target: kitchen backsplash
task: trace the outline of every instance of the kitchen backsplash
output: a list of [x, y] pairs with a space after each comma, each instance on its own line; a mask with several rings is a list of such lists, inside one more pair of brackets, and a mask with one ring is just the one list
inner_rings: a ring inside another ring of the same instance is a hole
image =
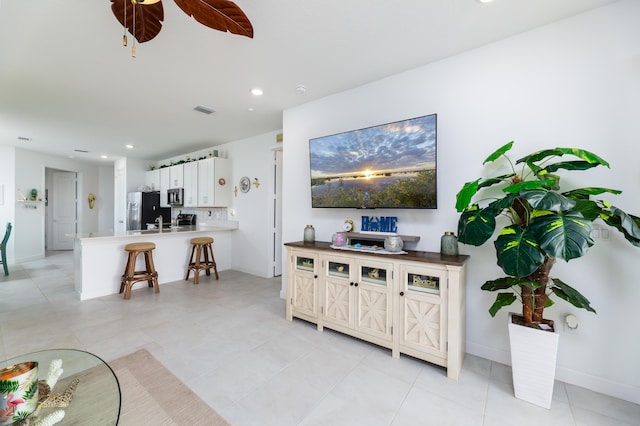
[[171, 209], [171, 217], [174, 218], [180, 213], [187, 214], [197, 214], [196, 224], [207, 222], [216, 221], [224, 221], [228, 220], [228, 207], [217, 207], [197, 208], [193, 208], [175, 207]]

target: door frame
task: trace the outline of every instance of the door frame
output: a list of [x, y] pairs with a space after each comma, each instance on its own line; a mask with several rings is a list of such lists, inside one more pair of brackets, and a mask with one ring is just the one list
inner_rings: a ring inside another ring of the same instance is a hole
[[270, 201], [271, 217], [272, 230], [270, 238], [272, 271], [274, 277], [282, 276], [282, 261], [283, 257], [282, 234], [282, 174], [283, 148], [280, 146], [273, 149], [273, 155], [271, 160], [272, 180], [271, 184], [272, 190]]

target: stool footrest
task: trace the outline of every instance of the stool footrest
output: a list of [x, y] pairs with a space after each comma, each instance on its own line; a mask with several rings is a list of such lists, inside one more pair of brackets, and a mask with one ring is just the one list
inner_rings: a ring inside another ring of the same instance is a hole
[[187, 272], [185, 280], [188, 280], [192, 270], [194, 273], [194, 284], [198, 284], [200, 271], [205, 271], [207, 276], [211, 276], [211, 269], [214, 269], [216, 280], [218, 280], [219, 276], [216, 263], [214, 258], [212, 246], [213, 238], [207, 237], [191, 238], [192, 248], [190, 258], [187, 269]]
[[[136, 283], [143, 281], [147, 281], [149, 287], [154, 287], [155, 293], [159, 293], [158, 274], [154, 266], [152, 252], [155, 248], [155, 244], [142, 242], [129, 244], [124, 248], [128, 253], [128, 257], [124, 272], [121, 278], [120, 294], [124, 292], [124, 299], [127, 300], [130, 298], [132, 286]], [[138, 254], [144, 254], [145, 270], [135, 270], [136, 265], [136, 261]]]

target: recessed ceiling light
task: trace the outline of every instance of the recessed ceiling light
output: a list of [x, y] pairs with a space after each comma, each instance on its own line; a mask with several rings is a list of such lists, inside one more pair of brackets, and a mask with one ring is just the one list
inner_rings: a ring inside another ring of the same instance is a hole
[[126, 148], [131, 149], [135, 148], [133, 147], [135, 146], [131, 144], [127, 144], [126, 147]]
[[301, 85], [296, 86], [295, 91], [299, 94], [303, 94], [305, 93], [307, 89], [305, 85], [299, 84]]
[[251, 90], [251, 93], [255, 96], [259, 96], [263, 95], [263, 90], [259, 88], [255, 88]]
[[108, 155], [101, 155], [100, 158], [105, 159], [109, 158], [106, 156]]
[[248, 111], [253, 112], [254, 110], [254, 108], [253, 107], [249, 107], [248, 110]]
[[493, 2], [495, 0], [476, 0], [480, 3], [483, 3], [484, 4]]

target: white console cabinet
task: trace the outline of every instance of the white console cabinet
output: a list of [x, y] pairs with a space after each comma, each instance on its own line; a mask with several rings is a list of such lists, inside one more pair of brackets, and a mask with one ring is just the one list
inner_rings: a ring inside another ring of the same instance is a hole
[[332, 249], [327, 242], [305, 243], [286, 243], [288, 255], [286, 318], [291, 321], [295, 317], [315, 323], [320, 331], [325, 327], [389, 348], [395, 358], [403, 353], [447, 368], [447, 376], [457, 380], [464, 357], [465, 325], [465, 277], [467, 256], [442, 256], [438, 253], [410, 251], [406, 254], [391, 255], [340, 250]]

